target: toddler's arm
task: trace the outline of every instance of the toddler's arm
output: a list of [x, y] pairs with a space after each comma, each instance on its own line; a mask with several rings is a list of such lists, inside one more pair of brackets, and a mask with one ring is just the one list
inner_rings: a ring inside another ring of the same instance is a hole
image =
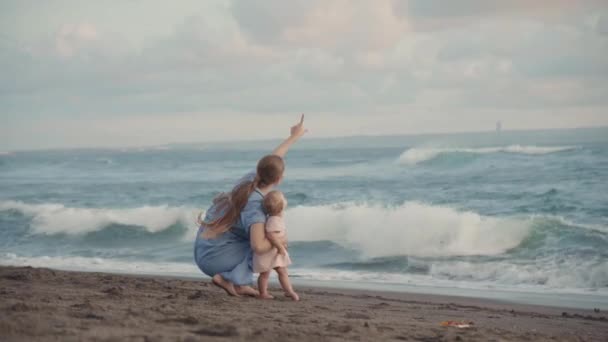
[[277, 248], [279, 254], [284, 255], [286, 254], [286, 245], [284, 240], [281, 235], [283, 229], [281, 225], [281, 221], [274, 217], [269, 217], [266, 222], [265, 226], [266, 234], [267, 239], [269, 240], [273, 247]]
[[277, 232], [267, 232], [266, 236], [274, 247], [277, 248], [279, 254], [282, 255], [286, 255], [286, 247], [283, 240], [279, 237], [279, 233]]

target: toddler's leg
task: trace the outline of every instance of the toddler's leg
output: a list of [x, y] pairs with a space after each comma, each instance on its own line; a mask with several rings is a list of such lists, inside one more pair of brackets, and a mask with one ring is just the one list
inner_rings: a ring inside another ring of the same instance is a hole
[[268, 293], [268, 285], [270, 273], [270, 271], [266, 271], [268, 272], [261, 272], [259, 276], [258, 281], [259, 298], [264, 299], [270, 299], [274, 298], [273, 296]]
[[290, 297], [295, 301], [299, 301], [299, 297], [298, 295], [293, 289], [290, 282], [287, 269], [286, 267], [278, 267], [274, 269], [277, 272], [280, 283], [282, 287], [285, 292], [286, 296]]

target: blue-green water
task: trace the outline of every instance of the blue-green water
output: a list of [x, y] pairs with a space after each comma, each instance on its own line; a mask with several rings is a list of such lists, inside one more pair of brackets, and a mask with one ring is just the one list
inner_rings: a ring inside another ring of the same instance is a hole
[[[327, 139], [304, 139], [288, 154], [286, 177], [281, 187], [290, 202], [286, 215], [292, 260], [292, 276], [299, 279], [478, 289], [608, 295], [608, 128], [574, 130], [390, 137], [362, 137]], [[10, 152], [0, 153], [0, 255], [3, 264], [145, 273], [200, 275], [192, 260], [192, 248], [195, 231], [194, 219], [198, 210], [206, 208], [216, 192], [229, 190], [240, 176], [254, 168], [257, 160], [272, 149], [274, 142], [174, 145], [143, 149]]]

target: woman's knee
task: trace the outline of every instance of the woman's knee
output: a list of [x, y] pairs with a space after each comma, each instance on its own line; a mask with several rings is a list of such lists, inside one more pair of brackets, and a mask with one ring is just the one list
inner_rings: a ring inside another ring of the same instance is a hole
[[198, 259], [196, 263], [200, 271], [206, 275], [212, 277], [218, 273], [219, 272], [210, 272], [213, 271], [209, 269], [205, 264], [198, 262]]

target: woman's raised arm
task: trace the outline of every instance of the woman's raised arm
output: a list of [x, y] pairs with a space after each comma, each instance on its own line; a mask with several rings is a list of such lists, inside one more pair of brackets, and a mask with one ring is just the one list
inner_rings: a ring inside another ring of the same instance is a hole
[[279, 156], [282, 158], [284, 158], [290, 147], [294, 143], [308, 131], [308, 130], [304, 128], [304, 115], [302, 113], [301, 118], [299, 123], [291, 127], [290, 136], [286, 139], [276, 148], [273, 150], [272, 154]]
[[265, 223], [255, 223], [251, 225], [250, 232], [250, 243], [253, 250], [255, 254], [261, 254], [265, 253], [269, 251], [273, 248], [271, 242], [266, 238], [265, 229]]

